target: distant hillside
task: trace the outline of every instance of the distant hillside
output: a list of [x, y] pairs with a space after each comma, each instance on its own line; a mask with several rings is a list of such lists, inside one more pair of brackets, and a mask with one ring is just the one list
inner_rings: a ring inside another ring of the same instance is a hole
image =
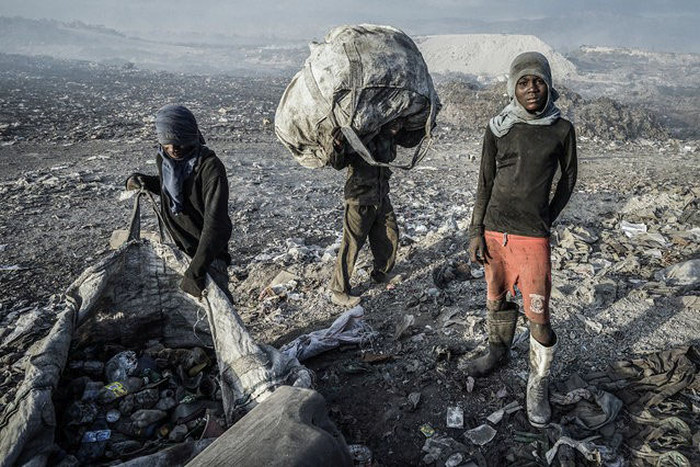
[[698, 80], [700, 73], [700, 54], [655, 52], [637, 49], [602, 47], [581, 47], [566, 55], [577, 67], [580, 75], [568, 84], [585, 98], [607, 97], [625, 104], [637, 104], [656, 113], [666, 127], [671, 129], [672, 135], [683, 138], [700, 138], [700, 87]]
[[528, 51], [538, 51], [545, 55], [550, 62], [555, 81], [576, 76], [576, 66], [543, 41], [531, 35], [480, 34], [463, 34], [461, 35], [436, 35], [416, 38], [416, 42], [424, 57], [431, 73], [445, 74], [458, 73], [469, 75], [490, 77], [503, 76], [508, 73], [511, 61], [519, 54]]
[[216, 44], [198, 43], [181, 43], [175, 38], [171, 41], [156, 41], [127, 36], [117, 31], [98, 26], [87, 25], [79, 22], [65, 23], [55, 21], [0, 17], [0, 41], [2, 53], [32, 56], [49, 56], [54, 58], [91, 61], [106, 64], [133, 64], [140, 68], [199, 74], [226, 73], [233, 74], [276, 74], [294, 71], [303, 60], [297, 49], [267, 44], [251, 44], [250, 40], [238, 42], [233, 35], [226, 44], [221, 37], [216, 39]]
[[679, 87], [687, 87], [698, 88], [698, 78], [700, 74], [700, 54], [655, 52], [646, 50], [625, 48], [583, 46], [567, 54], [567, 58], [574, 63], [581, 73], [603, 73], [617, 80], [625, 80], [633, 84], [637, 81], [653, 82], [660, 85]]

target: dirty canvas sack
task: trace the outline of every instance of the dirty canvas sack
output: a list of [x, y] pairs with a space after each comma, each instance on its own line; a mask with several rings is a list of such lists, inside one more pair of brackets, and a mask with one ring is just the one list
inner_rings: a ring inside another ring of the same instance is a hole
[[271, 347], [255, 343], [222, 290], [208, 277], [204, 298], [196, 299], [179, 290], [179, 282], [188, 265], [188, 260], [183, 253], [168, 244], [139, 239], [139, 204], [141, 193], [136, 198], [128, 242], [98, 263], [84, 271], [66, 292], [66, 302], [48, 335], [30, 349], [26, 365], [25, 377], [15, 396], [0, 416], [0, 466], [19, 465], [45, 465], [55, 447], [56, 415], [52, 397], [59, 383], [71, 349], [85, 345], [113, 343], [135, 349], [143, 348], [147, 340], [155, 339], [172, 348], [203, 347], [213, 349], [216, 355], [223, 406], [228, 424], [234, 423], [240, 416], [270, 396], [277, 387], [286, 384], [309, 387], [311, 382], [310, 373], [295, 359], [284, 355]]
[[[323, 42], [310, 44], [311, 53], [302, 70], [295, 75], [282, 96], [275, 115], [275, 133], [301, 165], [310, 168], [326, 166], [332, 150], [332, 131], [340, 126], [347, 141], [360, 156], [371, 165], [385, 165], [407, 169], [411, 168], [424, 156], [432, 140], [431, 133], [440, 104], [426, 64], [420, 52], [408, 35], [391, 26], [366, 25], [342, 26], [330, 31]], [[416, 149], [411, 162], [406, 164], [386, 164], [375, 161], [365, 144], [376, 135], [384, 124], [398, 118], [404, 119], [403, 134], [397, 135], [397, 142], [410, 133], [413, 137], [417, 131], [424, 138]]]

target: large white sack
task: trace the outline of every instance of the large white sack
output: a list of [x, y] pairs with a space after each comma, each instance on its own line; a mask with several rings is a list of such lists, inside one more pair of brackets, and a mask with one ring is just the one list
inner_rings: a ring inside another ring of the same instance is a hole
[[323, 42], [310, 44], [311, 53], [302, 70], [295, 75], [282, 96], [275, 115], [275, 133], [301, 165], [311, 168], [323, 167], [328, 161], [333, 129], [337, 127], [349, 127], [365, 143], [375, 136], [383, 125], [397, 118], [405, 118], [404, 132], [422, 132], [429, 141], [440, 103], [427, 67], [421, 53], [408, 35], [393, 27], [363, 24], [352, 26], [340, 26], [330, 31]]

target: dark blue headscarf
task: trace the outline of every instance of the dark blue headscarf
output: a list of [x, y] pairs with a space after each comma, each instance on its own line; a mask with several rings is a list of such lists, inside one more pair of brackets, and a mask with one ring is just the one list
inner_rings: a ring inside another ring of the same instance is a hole
[[[200, 132], [194, 115], [185, 107], [181, 105], [167, 105], [158, 110], [155, 123], [158, 140], [161, 146], [159, 152], [162, 159], [162, 182], [163, 188], [170, 198], [170, 209], [175, 214], [182, 212], [185, 198], [182, 188], [186, 179], [192, 174], [197, 163], [201, 152], [201, 148], [205, 141]], [[173, 159], [165, 152], [162, 146], [168, 144], [183, 146], [194, 146], [193, 151], [182, 159]]]
[[162, 145], [170, 144], [183, 146], [188, 145], [192, 145], [205, 144], [204, 139], [199, 131], [197, 123], [195, 118], [191, 111], [182, 105], [170, 104], [163, 107], [157, 111], [155, 123], [158, 142]]

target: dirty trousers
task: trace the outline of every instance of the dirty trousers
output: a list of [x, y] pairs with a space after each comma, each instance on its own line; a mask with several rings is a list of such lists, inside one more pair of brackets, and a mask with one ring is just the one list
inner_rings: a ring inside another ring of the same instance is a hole
[[484, 267], [487, 286], [487, 299], [492, 300], [500, 300], [509, 290], [514, 297], [516, 284], [522, 295], [525, 313], [528, 319], [532, 322], [540, 324], [549, 324], [550, 319], [549, 308], [549, 302], [551, 291], [551, 258], [549, 237], [531, 237], [507, 234], [487, 230], [484, 234], [489, 257]]
[[358, 254], [368, 237], [371, 251], [373, 255], [374, 272], [388, 274], [394, 266], [398, 247], [399, 233], [395, 215], [388, 196], [383, 198], [379, 205], [359, 205], [346, 203], [345, 208], [343, 227], [343, 235], [335, 266], [330, 288], [333, 292], [350, 293], [350, 280]]

